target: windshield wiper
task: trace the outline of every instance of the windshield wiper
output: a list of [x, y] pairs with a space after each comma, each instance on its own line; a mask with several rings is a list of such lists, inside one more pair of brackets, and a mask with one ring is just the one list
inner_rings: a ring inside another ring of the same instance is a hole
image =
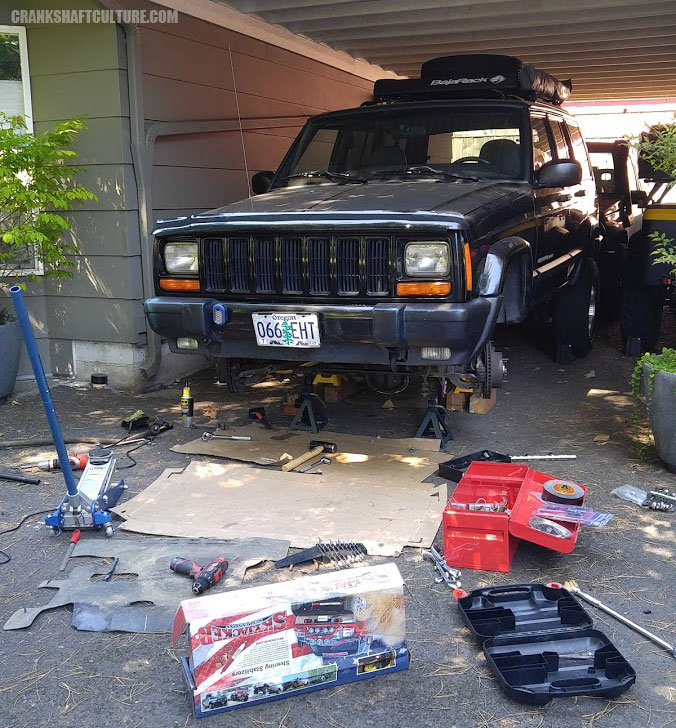
[[282, 178], [284, 180], [299, 178], [325, 178], [331, 181], [351, 182], [355, 183], [366, 184], [369, 182], [366, 178], [341, 172], [335, 172], [327, 170], [314, 170], [310, 171], [292, 174]]
[[406, 167], [400, 167], [389, 169], [378, 170], [372, 173], [372, 176], [400, 175], [404, 174], [411, 175], [435, 175], [471, 181], [481, 181], [478, 177], [458, 173], [434, 168], [427, 165], [414, 165]]

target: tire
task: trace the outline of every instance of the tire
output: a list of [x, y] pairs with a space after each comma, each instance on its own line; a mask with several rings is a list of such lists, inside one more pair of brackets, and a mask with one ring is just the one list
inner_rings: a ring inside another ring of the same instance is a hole
[[557, 353], [557, 360], [561, 363], [568, 363], [572, 359], [561, 352], [568, 352], [575, 357], [582, 358], [589, 354], [593, 346], [593, 338], [597, 321], [599, 293], [599, 270], [594, 260], [587, 259], [576, 283], [566, 287], [554, 302], [554, 330]]
[[620, 330], [623, 352], [628, 355], [637, 356], [646, 351], [654, 351], [659, 337], [664, 299], [664, 291], [660, 286], [634, 285], [625, 286], [623, 294], [620, 324]]
[[231, 394], [239, 394], [245, 392], [245, 385], [241, 378], [237, 376], [242, 367], [242, 362], [239, 360], [230, 360], [223, 358], [216, 359], [216, 378], [219, 383], [226, 385], [227, 391]]

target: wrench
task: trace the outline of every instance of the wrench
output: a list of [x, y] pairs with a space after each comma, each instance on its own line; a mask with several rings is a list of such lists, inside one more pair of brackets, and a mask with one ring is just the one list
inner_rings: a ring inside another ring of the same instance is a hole
[[225, 435], [218, 435], [207, 432], [202, 433], [202, 440], [206, 442], [212, 439], [221, 439], [241, 441], [250, 441], [252, 438], [249, 436]]
[[435, 568], [441, 575], [435, 578], [435, 583], [445, 582], [454, 589], [461, 587], [460, 577], [461, 571], [448, 566], [443, 558], [432, 544], [429, 550], [422, 550], [422, 557], [433, 562]]
[[301, 467], [296, 471], [300, 473], [305, 473], [320, 465], [325, 464], [331, 464], [332, 460], [326, 457], [323, 457], [318, 460], [308, 465]]

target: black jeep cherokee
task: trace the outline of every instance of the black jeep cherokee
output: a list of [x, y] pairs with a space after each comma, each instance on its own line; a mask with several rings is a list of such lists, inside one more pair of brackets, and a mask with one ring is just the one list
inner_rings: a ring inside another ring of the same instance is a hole
[[211, 212], [159, 222], [156, 235], [156, 297], [144, 302], [153, 329], [168, 339], [171, 351], [202, 351], [217, 361], [232, 387], [253, 373], [314, 362], [315, 371], [359, 373], [380, 391], [396, 391], [412, 375], [469, 386], [486, 396], [502, 381], [502, 360], [490, 344], [495, 324], [523, 322], [534, 307], [548, 303], [559, 361], [586, 355], [591, 349], [598, 289], [597, 253], [599, 246], [596, 191], [587, 151], [577, 123], [559, 108], [572, 86], [507, 56], [451, 56], [424, 63], [420, 79], [384, 80], [375, 83], [374, 100], [356, 109], [321, 114], [309, 120], [275, 173], [260, 172], [251, 180], [257, 196]]

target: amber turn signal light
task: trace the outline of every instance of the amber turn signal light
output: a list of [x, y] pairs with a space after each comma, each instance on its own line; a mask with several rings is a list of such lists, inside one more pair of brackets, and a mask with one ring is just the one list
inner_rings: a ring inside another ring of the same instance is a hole
[[160, 278], [159, 286], [162, 290], [169, 291], [187, 291], [194, 292], [200, 290], [200, 284], [199, 280], [195, 279]]
[[470, 293], [473, 289], [472, 264], [470, 249], [469, 245], [466, 242], [464, 245], [464, 257], [465, 271], [466, 291]]
[[447, 281], [410, 281], [408, 282], [399, 282], [397, 285], [397, 295], [402, 296], [448, 295], [451, 290], [451, 284]]

